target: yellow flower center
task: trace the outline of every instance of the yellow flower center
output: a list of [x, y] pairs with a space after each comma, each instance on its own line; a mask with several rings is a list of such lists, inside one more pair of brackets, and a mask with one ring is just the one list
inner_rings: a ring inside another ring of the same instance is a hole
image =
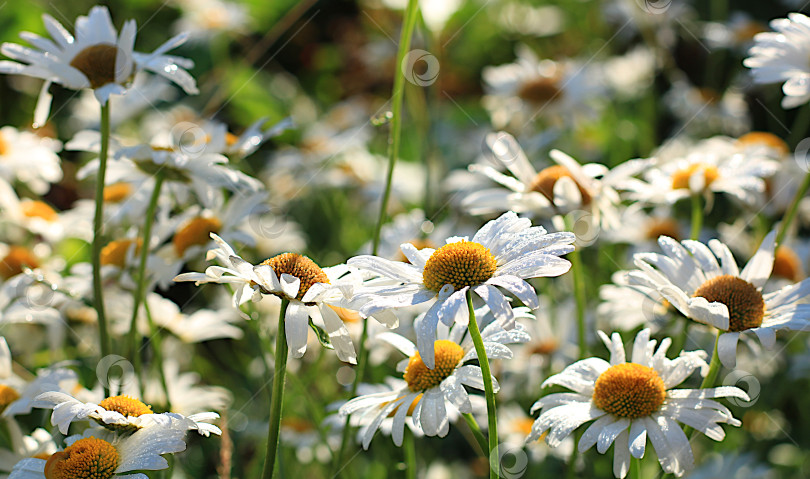
[[609, 368], [599, 376], [595, 384], [592, 400], [595, 406], [604, 411], [615, 416], [631, 419], [649, 416], [660, 409], [666, 399], [666, 389], [662, 379], [655, 370], [649, 367], [634, 363], [622, 363]]
[[58, 215], [54, 209], [47, 204], [41, 201], [26, 201], [22, 203], [21, 208], [23, 215], [30, 218], [39, 218], [49, 222], [54, 222], [58, 220]]
[[559, 101], [562, 97], [563, 91], [560, 85], [561, 78], [558, 76], [545, 77], [539, 76], [523, 84], [518, 90], [517, 95], [522, 99], [538, 106], [546, 105], [547, 103]]
[[16, 401], [21, 397], [19, 393], [14, 389], [6, 385], [0, 384], [0, 414], [12, 403]]
[[218, 219], [214, 217], [200, 217], [198, 216], [185, 223], [175, 234], [172, 241], [177, 256], [182, 257], [186, 250], [192, 246], [202, 246], [210, 242], [210, 233], [219, 233], [222, 227], [222, 222]]
[[128, 251], [133, 244], [135, 244], [135, 254], [138, 254], [142, 245], [142, 239], [123, 239], [109, 242], [101, 251], [101, 264], [117, 266], [119, 268], [124, 268], [126, 261], [126, 256]]
[[423, 282], [426, 288], [439, 292], [443, 286], [448, 284], [453, 286], [455, 290], [480, 284], [491, 278], [496, 270], [496, 261], [489, 249], [478, 243], [463, 240], [458, 242], [447, 244], [436, 250], [427, 260], [423, 273]]
[[684, 168], [677, 171], [672, 175], [672, 189], [689, 189], [689, 180], [694, 174], [701, 173], [704, 177], [704, 188], [708, 188], [719, 176], [719, 172], [716, 166], [699, 163], [693, 163]]
[[64, 450], [53, 454], [46, 463], [44, 472], [46, 479], [108, 479], [113, 477], [120, 462], [119, 454], [113, 445], [106, 441], [93, 437], [89, 437], [78, 440]]
[[10, 246], [7, 255], [0, 262], [0, 277], [7, 280], [23, 272], [26, 267], [34, 269], [39, 267], [39, 262], [32, 252], [26, 248], [18, 246]]
[[762, 295], [754, 285], [738, 277], [730, 275], [723, 275], [708, 280], [695, 291], [693, 297], [704, 297], [710, 302], [721, 302], [727, 306], [729, 313], [729, 331], [737, 332], [761, 326], [765, 311], [765, 303]]
[[557, 350], [559, 345], [557, 340], [552, 338], [552, 339], [537, 341], [533, 342], [530, 346], [530, 353], [533, 355], [538, 355], [542, 356], [551, 354]]
[[738, 142], [742, 147], [753, 146], [765, 146], [773, 149], [783, 155], [788, 154], [790, 150], [785, 141], [772, 133], [755, 131], [746, 134], [738, 138]]
[[139, 400], [124, 395], [109, 397], [100, 402], [99, 406], [109, 411], [117, 412], [127, 417], [131, 416], [136, 417], [146, 414], [152, 414], [153, 412], [151, 408]]
[[282, 418], [281, 423], [282, 427], [289, 429], [298, 433], [304, 433], [309, 432], [315, 430], [313, 425], [310, 421], [300, 418], [292, 417]]
[[118, 46], [104, 43], [88, 46], [81, 51], [71, 60], [70, 65], [83, 73], [91, 84], [91, 88], [95, 89], [116, 81], [116, 61], [118, 50]]
[[656, 240], [661, 236], [668, 236], [679, 242], [681, 238], [680, 229], [678, 222], [671, 218], [656, 218], [654, 217], [647, 220], [645, 238], [652, 240]]
[[0, 156], [5, 156], [9, 149], [9, 146], [2, 133], [0, 133]]
[[531, 433], [532, 427], [534, 423], [534, 419], [530, 417], [523, 417], [514, 420], [512, 424], [512, 429], [517, 432], [518, 432], [524, 436], [527, 436]]
[[581, 195], [583, 205], [589, 204], [592, 198], [590, 194], [575, 180], [568, 169], [561, 165], [554, 165], [541, 170], [536, 176], [529, 187], [531, 191], [538, 192], [545, 196], [550, 202], [554, 203], [554, 186], [559, 179], [566, 177], [574, 181]]
[[707, 104], [712, 105], [717, 104], [722, 98], [722, 94], [716, 90], [711, 88], [704, 87], [702, 88], [698, 88], [697, 91], [702, 101]]
[[280, 278], [282, 274], [288, 274], [301, 280], [298, 293], [295, 299], [300, 301], [313, 284], [320, 283], [329, 283], [328, 277], [318, 265], [308, 257], [293, 253], [284, 253], [266, 260], [260, 264], [271, 266], [276, 275]]
[[428, 369], [424, 363], [418, 351], [411, 357], [404, 373], [404, 379], [412, 392], [424, 391], [437, 386], [445, 379], [451, 375], [464, 357], [464, 351], [461, 346], [454, 342], [447, 340], [438, 340], [434, 342], [435, 361], [435, 365], [434, 369]]
[[132, 186], [126, 182], [120, 182], [105, 186], [103, 193], [103, 200], [107, 203], [119, 203], [129, 197], [132, 192]]
[[775, 252], [772, 274], [774, 276], [784, 278], [794, 282], [797, 282], [804, 278], [804, 270], [801, 259], [792, 249], [786, 246], [779, 246]]

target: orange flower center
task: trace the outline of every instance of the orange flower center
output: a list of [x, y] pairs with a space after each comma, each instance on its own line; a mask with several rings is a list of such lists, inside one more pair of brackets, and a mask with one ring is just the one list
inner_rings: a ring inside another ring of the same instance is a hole
[[2, 133], [0, 133], [0, 156], [2, 156], [6, 155], [9, 150], [9, 146]]
[[172, 241], [177, 256], [182, 257], [186, 250], [192, 246], [203, 246], [209, 242], [211, 233], [219, 233], [222, 227], [222, 222], [218, 219], [214, 217], [200, 217], [198, 216], [185, 223], [175, 234]]
[[132, 186], [126, 182], [119, 182], [105, 186], [103, 193], [103, 200], [107, 203], [119, 203], [129, 197], [132, 192]]
[[704, 188], [708, 188], [719, 176], [719, 172], [716, 166], [699, 163], [693, 163], [682, 169], [675, 172], [672, 177], [672, 189], [689, 189], [689, 179], [695, 174], [702, 174], [704, 178]]
[[785, 141], [772, 133], [755, 131], [746, 134], [738, 138], [738, 143], [744, 147], [751, 146], [757, 146], [762, 145], [773, 149], [783, 155], [788, 154], [790, 150]]
[[152, 414], [153, 412], [151, 408], [139, 400], [124, 395], [109, 397], [100, 402], [99, 406], [109, 411], [114, 411], [128, 417], [130, 416], [137, 417], [146, 414]]
[[775, 252], [772, 274], [774, 276], [784, 278], [794, 282], [797, 282], [804, 278], [804, 270], [801, 259], [792, 249], [786, 246], [779, 246]]
[[300, 301], [309, 289], [316, 283], [329, 283], [328, 277], [318, 265], [308, 257], [293, 253], [284, 253], [266, 260], [260, 264], [271, 266], [276, 275], [280, 278], [282, 274], [288, 274], [301, 280], [298, 293], [295, 299]]
[[681, 237], [679, 224], [673, 218], [650, 218], [647, 223], [645, 237], [651, 240], [656, 240], [661, 236], [668, 236], [680, 242]]
[[765, 303], [762, 295], [754, 285], [738, 277], [730, 275], [723, 275], [708, 280], [695, 291], [693, 297], [704, 297], [710, 302], [721, 302], [727, 306], [729, 313], [729, 331], [737, 332], [761, 326], [765, 311]]
[[14, 389], [6, 385], [0, 384], [0, 414], [12, 403], [16, 401], [21, 397], [19, 393]]
[[666, 398], [666, 389], [662, 379], [655, 370], [649, 367], [634, 363], [622, 363], [609, 368], [599, 376], [595, 384], [592, 400], [595, 406], [608, 413], [623, 418], [634, 419], [648, 416], [659, 410]]
[[106, 43], [93, 45], [85, 48], [76, 55], [69, 64], [83, 73], [91, 84], [91, 88], [95, 89], [116, 81], [116, 61], [118, 50], [118, 46]]
[[120, 462], [119, 454], [113, 445], [106, 441], [93, 437], [78, 440], [64, 450], [53, 454], [46, 463], [44, 472], [46, 479], [109, 479], [113, 477]]
[[142, 239], [122, 239], [120, 240], [114, 240], [108, 243], [101, 251], [101, 264], [106, 266], [107, 265], [117, 266], [119, 268], [124, 268], [126, 264], [126, 257], [129, 250], [135, 244], [135, 254], [138, 254], [142, 245]]
[[554, 165], [541, 170], [536, 176], [529, 187], [531, 191], [538, 192], [545, 196], [550, 202], [554, 203], [554, 186], [559, 179], [566, 177], [574, 181], [581, 195], [583, 205], [589, 204], [592, 199], [591, 195], [575, 180], [568, 169], [561, 165]]
[[438, 340], [434, 342], [435, 366], [433, 369], [428, 369], [424, 363], [418, 351], [411, 357], [404, 373], [404, 379], [412, 392], [417, 392], [424, 391], [437, 386], [445, 379], [451, 375], [464, 357], [464, 351], [460, 345], [448, 340]]
[[26, 248], [18, 246], [10, 246], [7, 255], [0, 262], [0, 277], [7, 280], [23, 272], [26, 267], [33, 269], [39, 267], [39, 262], [32, 252]]
[[444, 285], [451, 284], [456, 290], [466, 287], [475, 286], [488, 280], [494, 275], [497, 266], [496, 261], [489, 249], [478, 243], [464, 240], [447, 244], [436, 250], [427, 260], [423, 273], [423, 282], [426, 288], [439, 292]]
[[26, 201], [21, 205], [21, 209], [24, 216], [31, 218], [39, 218], [49, 222], [54, 222], [58, 220], [58, 215], [52, 207], [42, 201]]

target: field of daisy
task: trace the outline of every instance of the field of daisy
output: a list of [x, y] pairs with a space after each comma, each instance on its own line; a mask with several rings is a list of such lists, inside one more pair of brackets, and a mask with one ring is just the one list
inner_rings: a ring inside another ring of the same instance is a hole
[[0, 479], [524, 478], [652, 478], [797, 479], [810, 477], [810, 157], [810, 20], [801, 1], [746, 2], [681, 0], [148, 0], [0, 2]]

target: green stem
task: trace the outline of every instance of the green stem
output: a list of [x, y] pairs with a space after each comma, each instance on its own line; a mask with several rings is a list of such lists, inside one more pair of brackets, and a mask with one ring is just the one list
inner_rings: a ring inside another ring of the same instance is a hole
[[806, 104], [800, 108], [800, 109], [795, 116], [792, 124], [787, 142], [791, 148], [795, 148], [801, 139], [805, 137], [810, 127], [810, 104]]
[[406, 466], [405, 470], [407, 479], [417, 479], [417, 471], [416, 454], [413, 433], [406, 427], [404, 438], [404, 442], [403, 446]]
[[[401, 136], [402, 108], [404, 93], [404, 76], [399, 70], [403, 60], [410, 48], [411, 40], [418, 15], [418, 0], [409, 0], [405, 13], [399, 44], [395, 68], [394, 83], [392, 99], [392, 112], [391, 127], [389, 137], [388, 160], [385, 186], [372, 242], [372, 254], [376, 256], [379, 247], [382, 225], [385, 219], [391, 192], [393, 173], [398, 156]], [[366, 341], [368, 334], [368, 319], [365, 318], [357, 353], [358, 361], [355, 378], [352, 385], [350, 398], [355, 396], [359, 385], [363, 379], [367, 360]], [[333, 460], [333, 470], [342, 470], [339, 464], [343, 457], [350, 437], [350, 417], [346, 416], [344, 423], [340, 447]]]
[[[134, 302], [130, 323], [130, 327], [127, 339], [127, 344], [130, 349], [130, 360], [135, 361], [135, 357], [138, 353], [137, 340], [137, 317], [140, 306], [144, 301], [147, 280], [146, 267], [151, 241], [151, 233], [160, 192], [164, 177], [161, 170], [155, 175], [155, 183], [151, 198], [147, 209], [140, 250], [140, 260], [138, 270], [138, 280], [133, 298]], [[136, 375], [140, 373], [137, 369]]]
[[482, 432], [479, 425], [474, 417], [471, 413], [462, 413], [462, 416], [465, 420], [478, 444], [481, 449], [482, 454], [486, 459], [487, 452], [489, 448], [487, 441]]
[[388, 163], [386, 177], [386, 182], [373, 239], [373, 248], [375, 252], [379, 245], [381, 228], [384, 221], [390, 196], [393, 173], [398, 156], [401, 138], [402, 108], [405, 84], [405, 77], [399, 70], [403, 60], [410, 49], [411, 39], [417, 19], [418, 0], [409, 0], [405, 14], [403, 27], [401, 33], [395, 67], [394, 84], [392, 100], [392, 111], [391, 128], [389, 136]]
[[690, 238], [693, 240], [698, 240], [702, 227], [703, 215], [701, 199], [699, 194], [693, 193], [691, 196], [691, 231]]
[[[95, 208], [92, 247], [93, 293], [94, 307], [96, 311], [99, 330], [100, 346], [100, 353], [102, 358], [109, 355], [111, 347], [103, 299], [103, 288], [101, 272], [101, 251], [103, 247], [103, 238], [102, 234], [103, 224], [103, 200], [110, 134], [110, 112], [109, 101], [101, 106], [101, 113], [100, 130], [101, 140], [99, 160], [99, 166], [96, 179], [95, 200]], [[103, 383], [104, 395], [109, 397], [109, 386]]]
[[641, 468], [641, 459], [633, 457], [631, 460], [630, 470], [633, 479], [642, 479]]
[[476, 319], [474, 310], [471, 290], [467, 288], [466, 295], [467, 304], [469, 315], [469, 330], [476, 352], [482, 372], [487, 405], [488, 427], [490, 474], [490, 479], [498, 479], [500, 470], [500, 465], [498, 459], [498, 445], [497, 422], [495, 396], [489, 362], [487, 357], [483, 340]]
[[798, 211], [799, 205], [810, 187], [810, 172], [808, 172], [794, 197], [791, 204], [785, 214], [781, 223], [779, 231], [776, 240], [776, 245], [778, 246], [782, 245], [790, 226]]
[[279, 440], [279, 434], [286, 370], [286, 365], [288, 353], [288, 346], [286, 341], [285, 324], [285, 315], [289, 300], [282, 298], [276, 335], [275, 367], [268, 434], [265, 461], [262, 475], [262, 479], [269, 479], [273, 477], [274, 468]]
[[586, 334], [586, 324], [585, 320], [586, 310], [586, 301], [582, 261], [580, 251], [577, 249], [570, 254], [570, 258], [572, 265], [575, 301], [577, 306], [576, 311], [578, 331], [579, 357], [581, 359], [587, 357], [588, 349]]

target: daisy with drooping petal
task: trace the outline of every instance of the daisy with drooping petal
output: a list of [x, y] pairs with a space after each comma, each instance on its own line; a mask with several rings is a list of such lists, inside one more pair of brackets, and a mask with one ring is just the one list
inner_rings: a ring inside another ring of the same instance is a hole
[[[433, 345], [434, 367], [429, 367], [413, 343], [406, 338], [394, 333], [377, 334], [376, 339], [388, 342], [409, 357], [398, 363], [397, 370], [403, 373], [404, 382], [388, 390], [355, 398], [343, 405], [340, 410], [341, 415], [360, 415], [363, 426], [360, 432], [364, 449], [368, 448], [373, 436], [386, 418], [393, 417], [392, 436], [394, 444], [401, 447], [406, 420], [410, 415], [427, 436], [444, 436], [449, 432], [448, 406], [464, 413], [473, 413], [473, 407], [464, 385], [483, 390], [485, 384], [480, 366], [465, 363], [477, 359], [475, 348], [466, 327], [457, 325], [451, 329], [439, 325], [441, 339], [436, 340]], [[521, 325], [515, 324], [508, 330], [504, 327], [506, 322], [485, 309], [476, 312], [481, 318], [483, 328], [481, 333], [489, 359], [512, 358], [512, 351], [504, 345], [529, 341], [529, 336]], [[498, 389], [497, 381], [493, 378], [494, 388]], [[416, 323], [424, 321], [426, 317], [422, 317]]]
[[0, 48], [0, 52], [17, 61], [0, 61], [0, 72], [31, 76], [45, 80], [35, 112], [35, 126], [43, 126], [49, 113], [51, 97], [47, 90], [53, 82], [75, 90], [92, 88], [99, 103], [106, 104], [111, 94], [125, 94], [134, 74], [141, 70], [147, 70], [165, 77], [179, 85], [189, 94], [198, 94], [194, 78], [184, 69], [194, 67], [191, 60], [164, 54], [170, 50], [180, 45], [187, 39], [185, 34], [175, 36], [151, 53], [146, 54], [133, 51], [137, 29], [135, 20], [127, 20], [119, 35], [112, 22], [108, 9], [103, 6], [94, 6], [87, 16], [77, 17], [75, 24], [75, 37], [50, 15], [42, 15], [45, 26], [53, 40], [25, 31], [19, 35], [36, 48], [28, 48], [17, 44], [5, 43]]
[[178, 421], [186, 426], [186, 430], [196, 430], [199, 434], [208, 437], [211, 433], [221, 435], [221, 430], [216, 426], [207, 422], [220, 417], [217, 413], [209, 412], [197, 413], [186, 417], [176, 413], [154, 413], [150, 407], [137, 399], [124, 395], [108, 397], [98, 403], [85, 403], [65, 393], [59, 392], [47, 392], [37, 396], [35, 406], [52, 409], [51, 425], [57, 426], [61, 434], [67, 434], [70, 424], [75, 421], [93, 420], [100, 425], [112, 431], [122, 433], [128, 433], [156, 425], [174, 424]]
[[547, 379], [543, 386], [558, 385], [575, 391], [547, 395], [532, 405], [532, 411], [542, 410], [526, 441], [535, 441], [547, 431], [546, 442], [555, 448], [577, 428], [588, 421], [595, 420], [583, 433], [578, 443], [578, 451], [583, 452], [596, 445], [599, 453], [604, 454], [613, 443], [614, 449], [613, 471], [616, 478], [624, 478], [628, 473], [631, 457], [643, 458], [648, 437], [664, 471], [680, 477], [695, 464], [689, 440], [678, 423], [683, 423], [719, 442], [726, 436], [720, 424], [740, 425], [727, 408], [713, 398], [734, 397], [749, 401], [747, 394], [737, 387], [722, 387], [707, 389], [673, 389], [697, 369], [707, 367], [704, 351], [682, 352], [675, 360], [665, 357], [672, 340], [665, 338], [656, 351], [656, 340], [650, 340], [649, 328], [637, 333], [632, 349], [631, 362], [627, 362], [621, 338], [616, 332], [609, 338], [599, 330], [600, 336], [610, 352], [610, 362], [594, 357], [581, 360], [569, 366], [562, 372]]
[[782, 89], [785, 96], [782, 100], [782, 108], [794, 108], [807, 103], [810, 98], [810, 52], [810, 18], [800, 13], [789, 13], [787, 18], [773, 19], [769, 26], [776, 31], [758, 33], [754, 38], [755, 43], [748, 52], [749, 56], [742, 62], [745, 66], [751, 68], [754, 81], [762, 84], [779, 83], [784, 82]]
[[221, 266], [209, 266], [204, 273], [184, 273], [177, 276], [174, 281], [194, 281], [197, 285], [208, 283], [232, 283], [234, 288], [233, 304], [237, 309], [248, 301], [259, 301], [266, 295], [274, 295], [289, 301], [285, 316], [285, 331], [287, 342], [293, 357], [300, 358], [306, 352], [309, 318], [313, 316], [322, 321], [340, 360], [352, 363], [356, 363], [356, 354], [348, 331], [337, 313], [331, 306], [342, 307], [348, 306], [345, 298], [359, 281], [354, 272], [344, 266], [337, 266], [323, 269], [308, 257], [294, 253], [284, 253], [268, 259], [257, 265], [252, 265], [237, 255], [227, 243], [212, 232], [211, 237], [220, 247], [207, 253], [209, 259], [217, 258]]
[[428, 248], [418, 249], [408, 242], [400, 246], [409, 263], [393, 261], [373, 256], [358, 256], [348, 260], [349, 265], [375, 273], [390, 283], [358, 289], [352, 299], [364, 304], [358, 309], [362, 315], [368, 316], [382, 311], [435, 301], [416, 330], [419, 350], [426, 365], [433, 368], [433, 345], [439, 320], [448, 325], [454, 322], [467, 325], [466, 293], [469, 289], [482, 299], [499, 319], [507, 320], [507, 326], [514, 323], [514, 312], [509, 301], [499, 288], [504, 288], [532, 309], [539, 306], [535, 289], [524, 280], [528, 278], [558, 276], [568, 271], [572, 264], [559, 256], [572, 252], [575, 235], [569, 232], [547, 233], [543, 227], [532, 227], [530, 220], [518, 217], [514, 212], [509, 212], [487, 223], [470, 239], [458, 237], [449, 238], [444, 246], [437, 249]]
[[48, 459], [34, 458], [23, 459], [14, 466], [10, 479], [78, 479], [82, 478], [109, 479], [117, 477], [132, 479], [148, 479], [148, 475], [133, 471], [166, 469], [169, 463], [161, 455], [185, 451], [186, 445], [183, 439], [187, 430], [183, 421], [173, 419], [164, 424], [142, 428], [130, 435], [118, 435], [105, 429], [89, 428], [81, 434], [68, 437], [64, 442], [68, 445], [64, 450], [55, 452]]
[[628, 273], [629, 282], [653, 289], [687, 317], [723, 331], [718, 340], [718, 355], [723, 365], [732, 369], [735, 365], [737, 343], [742, 334], [755, 334], [763, 345], [770, 350], [775, 344], [777, 330], [810, 330], [810, 305], [800, 304], [810, 293], [810, 280], [805, 280], [763, 295], [762, 288], [771, 276], [774, 263], [775, 231], [767, 235], [757, 251], [741, 271], [727, 246], [715, 239], [709, 241], [708, 246], [700, 242], [685, 240], [679, 243], [670, 238], [663, 236], [658, 240], [664, 254], [642, 253], [635, 255], [635, 263], [639, 270]]

